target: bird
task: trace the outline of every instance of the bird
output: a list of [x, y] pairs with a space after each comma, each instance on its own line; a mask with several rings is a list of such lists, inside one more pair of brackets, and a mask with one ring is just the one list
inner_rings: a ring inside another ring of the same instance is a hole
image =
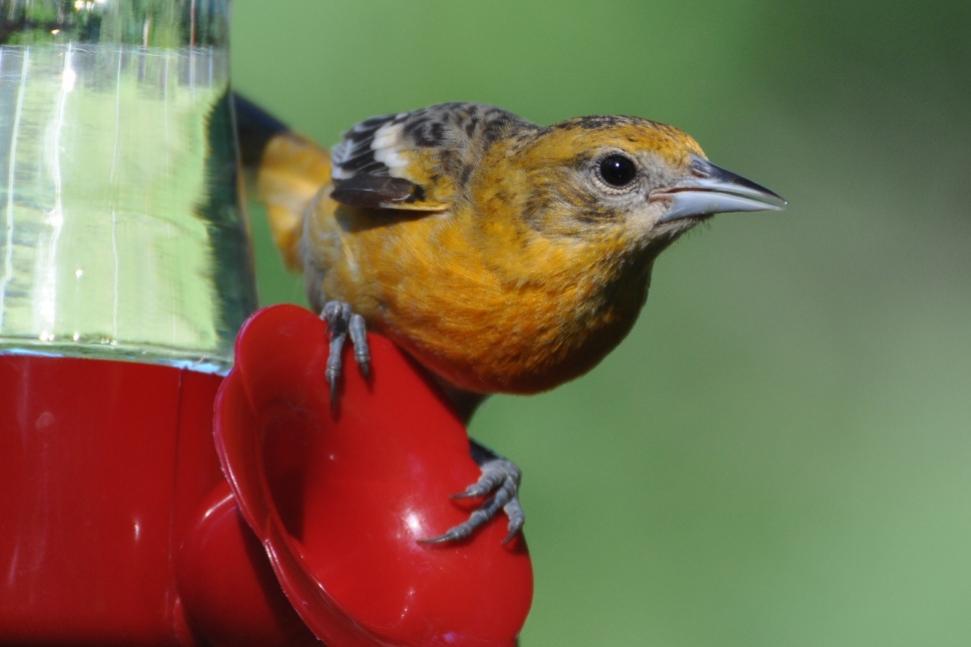
[[[235, 103], [243, 164], [252, 171], [259, 199], [265, 203], [273, 237], [288, 267], [303, 274], [309, 302], [329, 324], [331, 342], [326, 375], [334, 394], [340, 381], [342, 348], [349, 339], [362, 373], [371, 371], [366, 330], [376, 331], [392, 340], [432, 376], [466, 420], [486, 396], [498, 393], [529, 394], [548, 390], [589, 371], [627, 336], [646, 302], [654, 261], [681, 236], [719, 212], [779, 210], [788, 204], [777, 193], [712, 163], [694, 138], [674, 126], [635, 116], [584, 116], [542, 127], [501, 108], [473, 102], [454, 102], [367, 118], [350, 128], [330, 151], [297, 133], [238, 94]], [[472, 441], [472, 455], [481, 468], [481, 478], [457, 497], [487, 497], [466, 521], [426, 541], [445, 544], [463, 539], [503, 511], [508, 519], [507, 541], [521, 530], [525, 517], [517, 496], [522, 474], [513, 462]]]

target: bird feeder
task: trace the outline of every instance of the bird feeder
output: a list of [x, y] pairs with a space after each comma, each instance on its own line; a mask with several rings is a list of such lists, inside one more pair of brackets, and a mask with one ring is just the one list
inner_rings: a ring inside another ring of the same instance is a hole
[[0, 401], [0, 645], [334, 645], [513, 645], [530, 604], [532, 579], [523, 541], [503, 546], [504, 526], [496, 522], [462, 545], [430, 546], [417, 541], [462, 521], [468, 513], [448, 498], [477, 477], [462, 424], [419, 370], [387, 341], [373, 337], [374, 375], [370, 382], [348, 370], [339, 403], [331, 403], [325, 381], [327, 328], [313, 313], [292, 305], [257, 312], [247, 225], [239, 204], [237, 153], [229, 88], [227, 0], [0, 0]]

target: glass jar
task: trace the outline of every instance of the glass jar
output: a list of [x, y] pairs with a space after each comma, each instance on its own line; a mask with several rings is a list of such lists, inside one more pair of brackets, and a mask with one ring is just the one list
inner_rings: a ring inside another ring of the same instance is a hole
[[229, 89], [228, 0], [0, 0], [0, 353], [33, 354], [139, 361], [221, 373], [231, 365], [233, 340], [238, 327], [256, 305], [250, 247], [237, 184], [237, 154]]

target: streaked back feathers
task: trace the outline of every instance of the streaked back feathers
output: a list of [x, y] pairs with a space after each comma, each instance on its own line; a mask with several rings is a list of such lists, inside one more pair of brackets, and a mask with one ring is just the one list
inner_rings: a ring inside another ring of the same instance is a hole
[[511, 131], [522, 131], [536, 128], [514, 115], [495, 107], [472, 103], [446, 103], [418, 110], [371, 118], [360, 123], [345, 134], [343, 140], [333, 148], [335, 198], [347, 204], [414, 210], [437, 211], [447, 209], [464, 190], [472, 173], [491, 144]]

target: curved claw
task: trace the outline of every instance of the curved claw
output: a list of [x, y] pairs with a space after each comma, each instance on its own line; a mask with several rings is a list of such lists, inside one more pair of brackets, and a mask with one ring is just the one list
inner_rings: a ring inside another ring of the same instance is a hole
[[347, 337], [346, 333], [336, 332], [332, 329], [328, 355], [325, 372], [325, 376], [329, 385], [330, 395], [332, 403], [336, 403], [338, 388], [338, 383], [342, 370], [342, 351]]
[[366, 332], [366, 327], [364, 318], [360, 314], [352, 313], [349, 320], [348, 329], [350, 337], [355, 353], [355, 360], [365, 378], [369, 378], [371, 373], [370, 352]]
[[481, 464], [482, 473], [478, 481], [467, 488], [463, 492], [452, 495], [453, 500], [484, 496], [492, 492], [492, 498], [471, 513], [466, 521], [451, 528], [441, 535], [421, 540], [420, 543], [431, 544], [440, 544], [463, 540], [469, 537], [479, 528], [492, 519], [502, 510], [508, 515], [508, 532], [502, 543], [510, 542], [524, 525], [525, 517], [517, 496], [522, 474], [518, 467], [507, 459], [495, 458]]
[[425, 539], [419, 540], [420, 543], [429, 544], [440, 544], [463, 540], [469, 537], [479, 528], [495, 516], [501, 506], [493, 506], [495, 499], [486, 505], [473, 511], [466, 521], [451, 528], [441, 535]]
[[481, 481], [471, 485], [465, 490], [461, 492], [453, 494], [450, 498], [454, 500], [458, 500], [481, 497], [487, 495], [496, 488], [497, 484], [491, 484], [484, 486]]
[[348, 303], [340, 301], [327, 301], [321, 310], [320, 317], [328, 323], [330, 334], [330, 344], [325, 373], [330, 392], [331, 402], [336, 406], [339, 389], [339, 382], [343, 369], [342, 350], [349, 336], [354, 350], [355, 360], [364, 376], [369, 378], [371, 371], [371, 360], [369, 346], [367, 340], [365, 320], [361, 315], [354, 313]]
[[508, 518], [507, 533], [503, 540], [504, 545], [510, 543], [524, 526], [525, 520], [525, 515], [518, 498], [512, 498], [503, 508], [504, 511]]

